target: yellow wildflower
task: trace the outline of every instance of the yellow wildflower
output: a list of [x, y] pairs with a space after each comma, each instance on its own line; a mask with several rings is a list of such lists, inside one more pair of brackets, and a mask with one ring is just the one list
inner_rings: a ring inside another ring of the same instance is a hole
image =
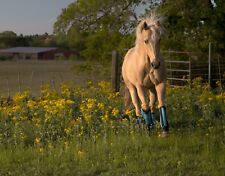
[[92, 109], [95, 105], [96, 104], [96, 100], [92, 98], [89, 98], [87, 102], [87, 107], [88, 109]]
[[98, 105], [97, 105], [100, 110], [104, 110], [104, 104], [102, 103], [98, 103]]
[[70, 134], [71, 132], [71, 128], [65, 128], [64, 130], [66, 134]]
[[69, 141], [65, 141], [64, 144], [65, 148], [67, 149], [69, 146]]
[[44, 149], [41, 147], [40, 149], [39, 147], [39, 152], [42, 153], [43, 153]]
[[83, 157], [84, 153], [84, 151], [80, 150], [79, 149], [77, 153], [79, 157]]
[[71, 105], [75, 103], [74, 101], [70, 100], [66, 100], [66, 104]]
[[41, 139], [40, 137], [36, 137], [35, 139], [35, 143], [38, 144], [40, 143]]
[[112, 115], [116, 116], [119, 115], [119, 110], [115, 108], [113, 108], [112, 113]]
[[36, 102], [32, 100], [28, 100], [27, 102], [27, 106], [32, 109], [33, 108], [36, 106]]

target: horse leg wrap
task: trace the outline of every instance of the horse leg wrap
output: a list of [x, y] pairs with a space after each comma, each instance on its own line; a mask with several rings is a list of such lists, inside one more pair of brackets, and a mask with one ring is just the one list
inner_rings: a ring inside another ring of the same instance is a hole
[[163, 130], [165, 131], [169, 131], [169, 126], [167, 118], [166, 108], [167, 107], [163, 106], [159, 108], [160, 116], [160, 124]]
[[141, 117], [137, 116], [136, 119], [136, 123], [137, 125], [141, 125], [142, 122]]
[[144, 119], [146, 124], [149, 126], [153, 126], [154, 125], [150, 110], [146, 111], [145, 112], [142, 108], [141, 111], [141, 113]]
[[151, 115], [154, 126], [156, 123], [155, 113], [153, 112], [151, 112]]

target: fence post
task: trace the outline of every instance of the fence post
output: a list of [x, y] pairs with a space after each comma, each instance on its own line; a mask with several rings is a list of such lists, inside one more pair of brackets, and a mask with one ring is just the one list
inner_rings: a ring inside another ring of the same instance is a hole
[[209, 46], [208, 57], [208, 80], [209, 88], [211, 88], [211, 42], [209, 42]]
[[6, 81], [7, 88], [8, 98], [10, 98], [10, 93], [9, 80], [7, 76]]
[[21, 85], [20, 76], [20, 72], [18, 72], [17, 76], [18, 80], [19, 92], [21, 92]]
[[[173, 74], [172, 76], [172, 63], [170, 61], [170, 79], [171, 77], [172, 78]], [[169, 60], [172, 60], [171, 55], [171, 51], [170, 53], [171, 50], [169, 48]], [[173, 82], [171, 78], [170, 80], [170, 88], [171, 86], [173, 83]]]
[[191, 77], [192, 73], [192, 68], [191, 57], [189, 55], [189, 83], [191, 88], [192, 80], [192, 75]]
[[55, 83], [55, 73], [53, 71], [52, 76], [51, 82], [54, 90], [56, 90]]
[[32, 71], [30, 79], [30, 83], [31, 93], [33, 89], [33, 83], [34, 71]]
[[220, 58], [218, 54], [217, 58], [218, 66], [219, 78], [221, 86], [222, 84], [222, 78], [221, 73], [220, 62]]
[[112, 70], [111, 74], [112, 88], [115, 92], [118, 92], [120, 88], [120, 81], [119, 83], [120, 79], [119, 66], [119, 56], [118, 52], [114, 50], [113, 52], [112, 50]]

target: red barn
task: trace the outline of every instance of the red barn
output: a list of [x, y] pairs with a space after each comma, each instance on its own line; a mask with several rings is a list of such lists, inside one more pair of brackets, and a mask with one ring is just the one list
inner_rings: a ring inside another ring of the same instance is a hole
[[73, 51], [66, 49], [59, 48], [55, 47], [12, 47], [14, 48], [1, 49], [0, 51], [0, 55], [9, 56], [13, 57], [14, 59], [21, 60], [31, 60], [29, 59], [36, 60], [51, 60], [56, 59], [61, 57], [65, 57], [67, 58], [72, 55], [77, 55], [77, 53]]

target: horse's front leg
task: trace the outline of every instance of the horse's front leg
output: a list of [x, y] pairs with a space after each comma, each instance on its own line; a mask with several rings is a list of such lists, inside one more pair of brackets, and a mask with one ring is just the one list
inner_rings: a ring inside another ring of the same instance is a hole
[[154, 124], [151, 114], [150, 107], [149, 109], [149, 104], [148, 89], [143, 86], [139, 85], [137, 87], [136, 85], [138, 94], [140, 101], [141, 99], [141, 113], [143, 117], [144, 118], [146, 123], [149, 129], [150, 128], [154, 125]]
[[129, 83], [129, 85], [127, 82], [127, 86], [129, 90], [131, 97], [132, 102], [135, 108], [136, 116], [136, 121], [140, 128], [141, 121], [141, 117], [140, 119], [141, 113], [141, 109], [139, 99], [138, 97], [137, 90], [133, 85]]
[[154, 124], [156, 123], [155, 112], [155, 106], [157, 98], [157, 93], [155, 87], [156, 86], [152, 87], [151, 86], [149, 93], [150, 93], [149, 97], [150, 101], [149, 106], [150, 106], [151, 114]]
[[158, 99], [158, 103], [160, 115], [160, 123], [162, 128], [164, 132], [168, 132], [169, 130], [169, 124], [168, 122], [166, 109], [165, 104], [165, 91], [166, 87], [165, 83], [161, 83], [157, 85], [156, 88], [157, 95]]
[[130, 93], [132, 102], [135, 108], [136, 115], [138, 118], [141, 114], [140, 108], [141, 110], [139, 101], [136, 88], [131, 84], [128, 84], [127, 82], [127, 87]]

